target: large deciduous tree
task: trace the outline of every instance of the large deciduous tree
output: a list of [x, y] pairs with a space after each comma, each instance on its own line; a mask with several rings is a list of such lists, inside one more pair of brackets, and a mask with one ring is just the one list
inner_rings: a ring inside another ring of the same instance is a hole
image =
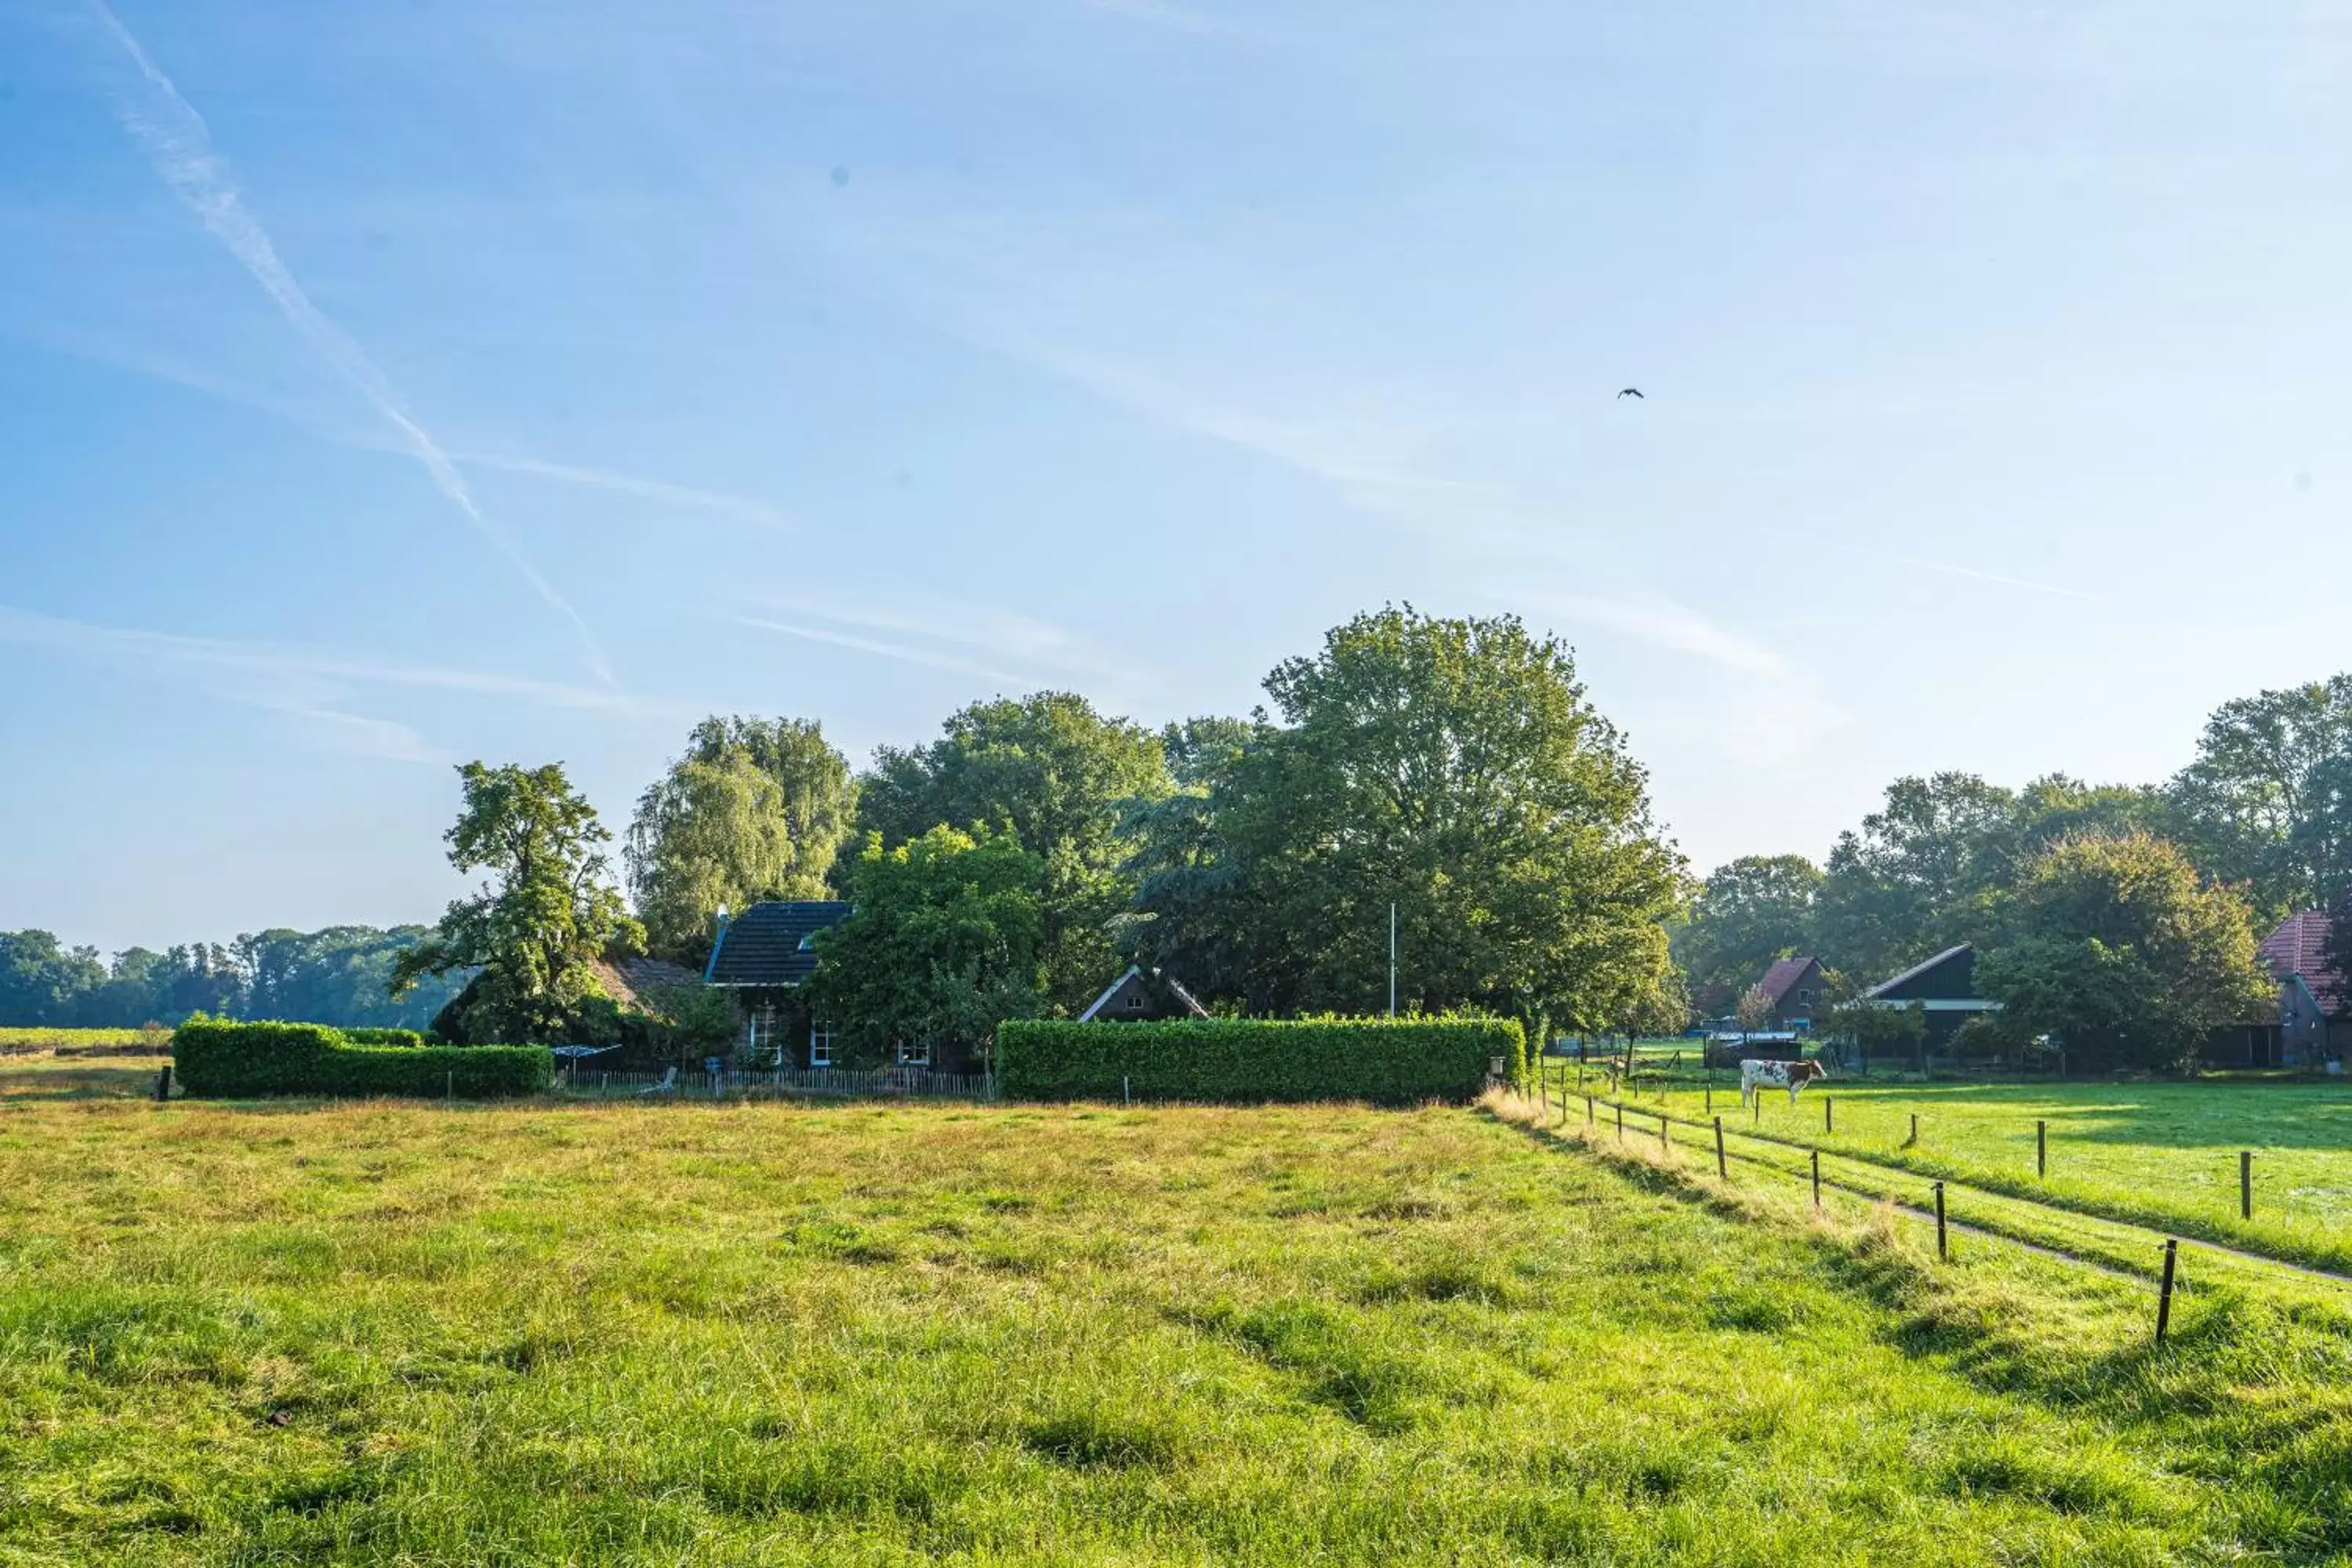
[[996, 1026], [1005, 1018], [1033, 1016], [1038, 1008], [1045, 921], [1037, 889], [1043, 868], [1009, 832], [980, 827], [969, 834], [942, 825], [889, 848], [877, 832], [848, 873], [855, 912], [843, 924], [818, 938], [819, 963], [807, 991], [814, 1016], [835, 1021], [836, 1049], [844, 1066], [884, 1062], [896, 1041], [923, 1042], [934, 1047], [990, 1050]]
[[487, 872], [487, 883], [470, 897], [453, 901], [431, 935], [399, 957], [390, 988], [396, 996], [424, 975], [473, 968], [480, 973], [435, 1026], [466, 1041], [561, 1042], [570, 1036], [585, 1007], [601, 994], [592, 965], [610, 945], [636, 946], [644, 933], [608, 879], [604, 845], [611, 837], [586, 799], [572, 787], [561, 765], [491, 767], [476, 761], [461, 765], [464, 806], [446, 837], [451, 863], [461, 872]]
[[860, 829], [895, 846], [919, 837], [935, 826], [1007, 828], [1037, 862], [1044, 986], [1049, 1006], [1072, 1011], [1101, 990], [1117, 961], [1110, 925], [1128, 905], [1135, 883], [1123, 867], [1131, 848], [1120, 826], [1136, 804], [1166, 796], [1171, 787], [1160, 737], [1122, 719], [1102, 716], [1082, 696], [1049, 691], [971, 704], [948, 720], [940, 739], [912, 749], [882, 748], [864, 783], [857, 813]]
[[847, 763], [813, 721], [711, 717], [695, 727], [684, 753], [640, 797], [625, 847], [632, 894], [654, 951], [697, 960], [709, 951], [718, 910], [766, 898], [822, 899], [854, 815], [856, 789]]
[[1689, 978], [1696, 1005], [1706, 1017], [1722, 1016], [1774, 961], [1800, 952], [1812, 952], [1815, 896], [1822, 881], [1822, 871], [1801, 855], [1741, 857], [1711, 872], [1693, 900], [1687, 918], [1673, 930], [1673, 952]]
[[1652, 1007], [1670, 968], [1661, 921], [1681, 896], [1680, 859], [1652, 823], [1643, 772], [1587, 699], [1566, 646], [1530, 635], [1516, 617], [1444, 620], [1406, 607], [1361, 616], [1329, 633], [1319, 654], [1284, 661], [1265, 682], [1280, 721], [1223, 730], [1195, 761], [1191, 789], [1139, 816], [1141, 889], [1130, 942], [1139, 954], [1251, 1011], [1379, 1011], [1388, 1001], [1391, 903], [1397, 914], [1401, 1007], [1479, 1007], [1580, 1031], [1617, 1026]]
[[2083, 837], [2062, 840], [2026, 863], [2004, 902], [2001, 941], [1977, 963], [1976, 982], [1985, 995], [2002, 1004], [2001, 1029], [2014, 1037], [2052, 1034], [2077, 1061], [2169, 1068], [2188, 1064], [2210, 1028], [2267, 1016], [2274, 983], [2256, 957], [2248, 908], [2236, 889], [2203, 881], [2179, 847], [2147, 833]]
[[2006, 879], [2011, 863], [2008, 835], [2016, 810], [2017, 795], [1972, 774], [1947, 772], [1926, 778], [1907, 775], [1888, 785], [1882, 808], [1865, 816], [1859, 830], [1842, 833], [1832, 851], [1816, 902], [1820, 946], [1826, 961], [1870, 984], [1973, 933], [1984, 923], [1987, 899]]
[[2271, 920], [2297, 909], [2323, 905], [2352, 879], [2352, 673], [2326, 680], [2225, 702], [2211, 714], [2199, 742], [2197, 756], [2168, 786], [2174, 832], [2207, 871], [2226, 880], [2247, 883], [2255, 910]]

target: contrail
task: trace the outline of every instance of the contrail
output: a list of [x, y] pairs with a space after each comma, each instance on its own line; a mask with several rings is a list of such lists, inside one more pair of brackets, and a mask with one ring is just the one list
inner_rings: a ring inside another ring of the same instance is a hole
[[146, 84], [143, 105], [122, 105], [120, 118], [163, 179], [259, 285], [317, 355], [366, 398], [395, 430], [440, 490], [477, 531], [576, 632], [592, 669], [608, 685], [614, 683], [612, 670], [581, 615], [533, 566], [512, 536], [482, 511], [459, 472], [430, 434], [411, 416], [392, 384], [361, 347], [316, 307], [282, 262], [268, 233], [245, 208], [226, 164], [214, 150], [207, 126], [102, 0], [89, 0], [91, 10], [138, 68]]
[[1951, 574], [2053, 595], [2073, 598], [2095, 603], [2104, 603], [2098, 595], [2071, 588], [1959, 566], [1941, 562], [1891, 554], [1888, 559], [1906, 564]]

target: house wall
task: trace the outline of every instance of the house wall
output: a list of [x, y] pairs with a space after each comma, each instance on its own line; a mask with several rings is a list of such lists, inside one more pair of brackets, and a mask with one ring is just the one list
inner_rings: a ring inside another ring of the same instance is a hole
[[2307, 988], [2293, 975], [2280, 984], [2279, 998], [2283, 1066], [2297, 1068], [2316, 1067], [2327, 1057], [2329, 1025]]

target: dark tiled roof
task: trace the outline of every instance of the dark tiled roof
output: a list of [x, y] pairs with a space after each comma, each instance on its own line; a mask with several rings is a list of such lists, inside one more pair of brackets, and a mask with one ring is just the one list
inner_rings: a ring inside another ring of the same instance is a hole
[[1123, 1010], [1106, 1012], [1112, 1001], [1131, 987], [1150, 1003], [1149, 1012], [1159, 1017], [1190, 1016], [1202, 1018], [1211, 1016], [1207, 1008], [1173, 977], [1156, 968], [1147, 970], [1139, 965], [1129, 965], [1080, 1016], [1079, 1021], [1092, 1021], [1101, 1017], [1118, 1017]]
[[1973, 999], [1977, 994], [1973, 983], [1973, 950], [1969, 944], [1962, 944], [1948, 949], [1873, 987], [1864, 994], [1864, 1000]]
[[1815, 959], [1806, 955], [1798, 955], [1776, 961], [1759, 982], [1760, 987], [1774, 1005], [1780, 1004], [1786, 994], [1814, 964]]
[[2280, 981], [2299, 974], [2324, 1008], [2338, 1010], [2346, 1000], [2345, 979], [2329, 967], [2325, 954], [2332, 925], [2324, 910], [2305, 910], [2287, 918], [2259, 945], [2259, 956]]
[[794, 986], [805, 980], [814, 971], [817, 956], [804, 940], [841, 922], [852, 912], [849, 903], [834, 901], [791, 902], [765, 901], [749, 906], [729, 921], [715, 945], [704, 978], [716, 985], [753, 986]]

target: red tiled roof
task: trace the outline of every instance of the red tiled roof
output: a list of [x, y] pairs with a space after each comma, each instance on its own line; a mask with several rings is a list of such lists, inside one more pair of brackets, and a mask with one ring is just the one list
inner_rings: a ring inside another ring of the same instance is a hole
[[1815, 962], [1811, 956], [1799, 955], [1776, 961], [1759, 983], [1759, 987], [1776, 1005]]
[[2327, 966], [2326, 951], [2332, 923], [2325, 911], [2306, 909], [2284, 920], [2258, 947], [2259, 957], [2282, 982], [2292, 975], [2300, 975], [2322, 1005], [2333, 1010], [2343, 1005], [2346, 990], [2344, 978]]

